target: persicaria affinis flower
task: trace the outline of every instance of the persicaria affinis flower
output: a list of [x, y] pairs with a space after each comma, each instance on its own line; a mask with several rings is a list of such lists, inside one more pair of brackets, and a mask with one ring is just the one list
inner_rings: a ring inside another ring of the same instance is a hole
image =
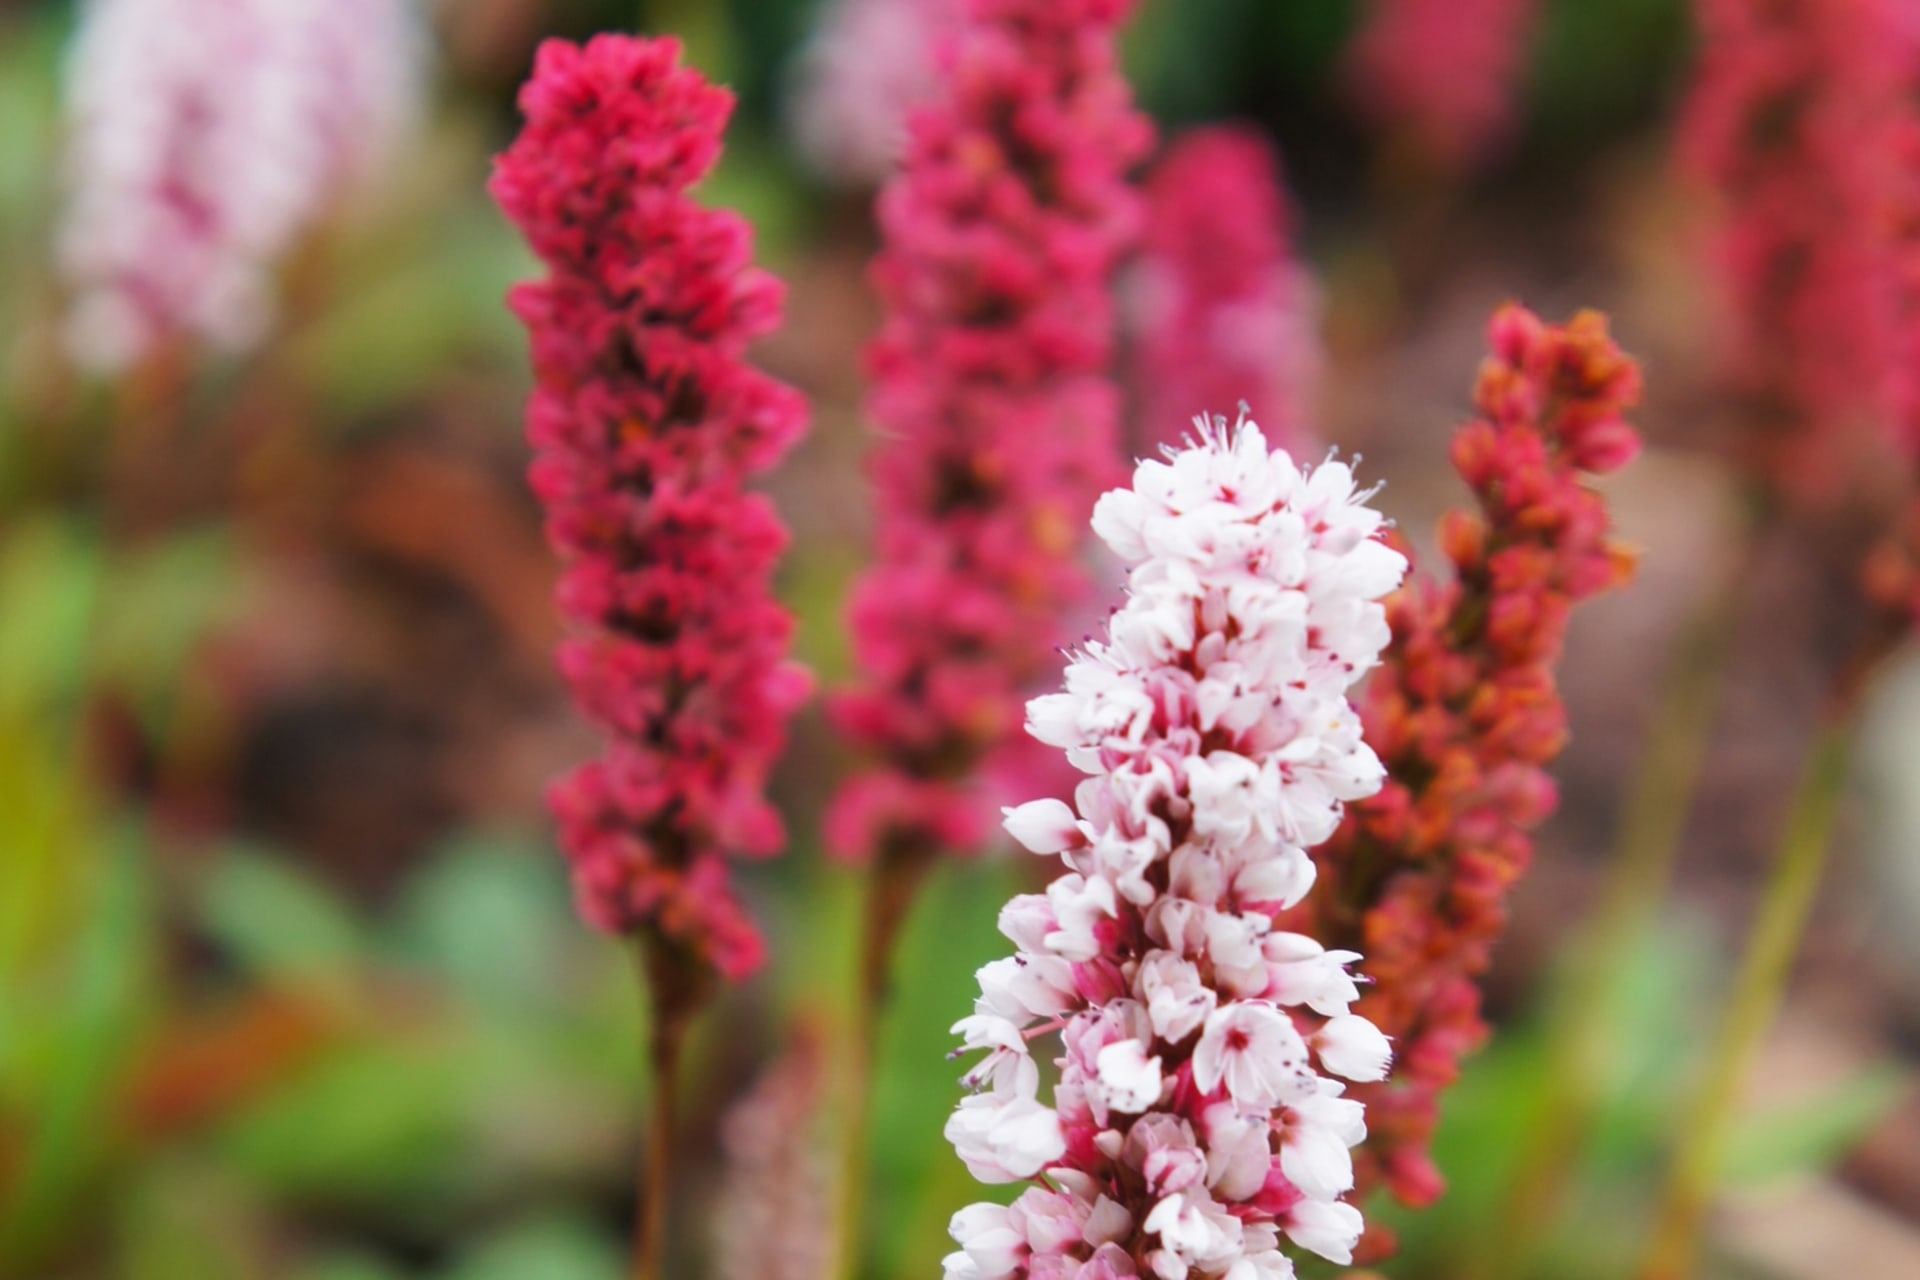
[[1612, 539], [1607, 505], [1585, 478], [1617, 470], [1637, 454], [1640, 439], [1623, 416], [1640, 395], [1639, 369], [1610, 339], [1603, 316], [1585, 312], [1563, 327], [1511, 305], [1495, 315], [1474, 398], [1480, 416], [1453, 439], [1453, 462], [1478, 500], [1479, 512], [1450, 515], [1441, 542], [1454, 568], [1448, 578], [1417, 577], [1387, 604], [1393, 642], [1363, 692], [1366, 737], [1388, 769], [1384, 789], [1351, 807], [1336, 838], [1315, 853], [1323, 886], [1285, 922], [1336, 946], [1364, 950], [1373, 982], [1358, 1010], [1393, 1038], [1397, 1051], [1394, 1079], [1355, 1090], [1368, 1107], [1371, 1133], [1359, 1175], [1363, 1193], [1383, 1183], [1408, 1204], [1430, 1203], [1443, 1187], [1428, 1153], [1441, 1093], [1457, 1076], [1458, 1062], [1484, 1038], [1477, 985], [1506, 922], [1506, 896], [1532, 859], [1532, 831], [1553, 811], [1557, 796], [1546, 767], [1558, 756], [1568, 733], [1555, 675], [1572, 606], [1626, 581], [1633, 561]]
[[1901, 252], [1895, 238], [1912, 152], [1902, 136], [1914, 114], [1915, 53], [1920, 36], [1911, 7], [1900, 0], [1700, 0], [1701, 53], [1683, 118], [1682, 158], [1688, 171], [1720, 198], [1714, 245], [1730, 342], [1725, 354], [1729, 384], [1742, 398], [1744, 442], [1760, 478], [1782, 491], [1803, 492], [1844, 474], [1844, 435], [1899, 411], [1908, 378], [1895, 332]]
[[727, 976], [741, 976], [759, 963], [760, 939], [731, 891], [725, 855], [771, 855], [784, 842], [780, 821], [763, 794], [768, 772], [784, 745], [785, 721], [809, 688], [806, 674], [786, 659], [792, 619], [771, 597], [771, 576], [786, 535], [769, 501], [742, 486], [786, 451], [805, 430], [806, 408], [796, 392], [746, 364], [745, 346], [779, 322], [780, 283], [750, 265], [751, 231], [735, 213], [705, 209], [686, 193], [717, 160], [733, 98], [679, 63], [679, 43], [607, 35], [581, 46], [548, 41], [520, 98], [526, 126], [494, 171], [491, 191], [548, 267], [546, 279], [516, 287], [511, 303], [530, 330], [538, 384], [529, 411], [533, 487], [546, 507], [548, 535], [566, 562], [558, 606], [573, 629], [559, 662], [582, 710], [609, 735], [608, 753], [556, 785], [552, 799], [585, 916], [606, 930], [648, 930]]
[[131, 365], [167, 336], [191, 335], [231, 350], [258, 340], [273, 313], [272, 271], [290, 245], [385, 159], [416, 110], [423, 50], [410, 0], [93, 0], [84, 6], [68, 79], [70, 204], [58, 249], [76, 296], [66, 338], [74, 357], [88, 367], [112, 373]]
[[878, 207], [884, 247], [873, 270], [886, 318], [868, 357], [875, 382], [868, 408], [888, 436], [870, 463], [877, 504], [877, 561], [856, 586], [849, 612], [861, 681], [835, 703], [838, 726], [873, 762], [838, 794], [827, 824], [830, 846], [849, 859], [911, 849], [915, 857], [976, 847], [989, 827], [974, 793], [978, 771], [1017, 739], [1021, 702], [1059, 636], [1064, 609], [1085, 590], [1077, 518], [1117, 470], [1119, 399], [1109, 374], [1114, 341], [1113, 270], [1139, 224], [1139, 201], [1124, 178], [1150, 140], [1118, 65], [1116, 35], [1131, 0], [970, 0], [965, 21], [944, 51], [942, 97], [913, 113], [903, 171], [883, 190]]
[[1177, 138], [1155, 165], [1146, 185], [1147, 215], [1141, 252], [1130, 274], [1128, 300], [1134, 338], [1139, 452], [1150, 452], [1165, 441], [1150, 434], [1169, 431], [1196, 405], [1244, 402], [1277, 442], [1293, 448], [1305, 439], [1320, 367], [1317, 290], [1308, 271], [1294, 259], [1289, 243], [1296, 219], [1284, 188], [1274, 147], [1249, 125], [1215, 125], [1189, 131]]
[[[1390, 1059], [1387, 1039], [1351, 1008], [1360, 990], [1348, 967], [1360, 957], [1274, 925], [1315, 883], [1308, 848], [1333, 834], [1345, 804], [1374, 793], [1383, 775], [1347, 696], [1389, 639], [1381, 598], [1400, 582], [1406, 560], [1381, 540], [1383, 521], [1340, 461], [1302, 470], [1244, 419], [1235, 427], [1202, 421], [1190, 446], [1139, 466], [1132, 488], [1109, 492], [1095, 508], [1093, 529], [1129, 567], [1128, 597], [1100, 641], [1070, 659], [1064, 690], [1029, 703], [1029, 730], [1086, 774], [1071, 805], [1044, 799], [1008, 811], [1007, 828], [1033, 852], [1060, 855], [1067, 870], [1042, 893], [1014, 898], [999, 921], [1017, 954], [983, 967], [975, 1012], [956, 1026], [969, 1050], [983, 1051], [947, 1133], [975, 1177], [990, 1183], [1036, 1180], [1010, 1207], [978, 1204], [955, 1215], [948, 1280], [1134, 1277], [1281, 1280], [1294, 1274], [1283, 1241], [1345, 1263], [1363, 1228], [1360, 1212], [1345, 1202], [1365, 1116], [1342, 1082], [1381, 1080]], [[1060, 1081], [1043, 1103], [1033, 1041], [1058, 1029]]]

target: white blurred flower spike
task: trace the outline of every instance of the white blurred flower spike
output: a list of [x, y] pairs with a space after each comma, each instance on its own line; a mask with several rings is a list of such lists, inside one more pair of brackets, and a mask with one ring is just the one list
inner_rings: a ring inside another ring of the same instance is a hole
[[376, 175], [413, 124], [422, 90], [424, 41], [412, 0], [91, 0], [83, 6], [67, 69], [67, 204], [56, 254], [73, 298], [64, 331], [67, 349], [80, 366], [104, 374], [122, 373], [170, 336], [192, 336], [222, 350], [239, 351], [261, 340], [275, 315], [274, 269], [301, 235]]

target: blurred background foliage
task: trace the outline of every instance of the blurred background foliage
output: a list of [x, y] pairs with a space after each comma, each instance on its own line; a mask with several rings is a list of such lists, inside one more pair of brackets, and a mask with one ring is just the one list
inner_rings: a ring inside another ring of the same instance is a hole
[[[776, 487], [799, 535], [785, 578], [806, 657], [830, 681], [846, 668], [837, 610], [861, 548], [857, 345], [873, 320], [858, 274], [871, 245], [865, 200], [810, 176], [781, 127], [791, 56], [814, 20], [813, 0], [449, 0], [439, 6], [430, 121], [378, 196], [310, 241], [285, 271], [285, 322], [258, 352], [170, 369], [159, 383], [92, 384], [63, 366], [52, 335], [60, 297], [47, 250], [59, 208], [59, 71], [73, 6], [10, 0], [0, 18], [0, 1275], [195, 1280], [274, 1275], [307, 1280], [597, 1280], [622, 1274], [641, 1081], [641, 999], [626, 952], [578, 926], [538, 800], [544, 778], [592, 748], [549, 674], [551, 568], [520, 481], [524, 340], [500, 299], [533, 265], [482, 192], [488, 159], [513, 129], [512, 93], [540, 36], [639, 26], [684, 35], [693, 61], [742, 92], [742, 112], [708, 198], [750, 217], [766, 264], [791, 277], [795, 322], [766, 358], [818, 398], [816, 438]], [[1629, 1265], [1757, 852], [1707, 836], [1690, 896], [1637, 954], [1615, 957], [1599, 1139], [1582, 1157], [1568, 1209], [1548, 1222], [1505, 1221], [1518, 1152], [1538, 1114], [1556, 993], [1571, 989], [1555, 944], [1581, 909], [1653, 665], [1607, 654], [1658, 648], [1662, 616], [1699, 584], [1685, 566], [1714, 557], [1716, 481], [1689, 453], [1692, 294], [1660, 159], [1690, 49], [1681, 0], [1552, 0], [1535, 41], [1520, 142], [1483, 174], [1445, 185], [1410, 176], [1353, 118], [1331, 80], [1359, 7], [1350, 0], [1151, 0], [1128, 41], [1129, 65], [1146, 105], [1168, 127], [1234, 115], [1259, 120], [1281, 143], [1324, 290], [1332, 372], [1322, 434], [1377, 453], [1410, 530], [1450, 501], [1444, 430], [1461, 412], [1485, 306], [1505, 295], [1616, 307], [1625, 345], [1650, 356], [1652, 458], [1620, 500], [1628, 528], [1653, 548], [1646, 597], [1595, 610], [1567, 671], [1576, 732], [1566, 815], [1551, 829], [1492, 995], [1501, 1031], [1451, 1096], [1440, 1159], [1454, 1190], [1437, 1212], [1392, 1215], [1407, 1245], [1388, 1276], [1610, 1278]], [[1910, 1060], [1920, 1032], [1908, 959], [1884, 939], [1916, 921], [1874, 927], [1847, 886], [1794, 1009], [1850, 1028], [1807, 1038], [1854, 1048], [1779, 1085], [1746, 1120], [1728, 1171], [1743, 1188], [1797, 1187], [1836, 1168], [1895, 1219], [1920, 1213]], [[947, 1027], [970, 1001], [973, 968], [1000, 952], [995, 912], [1037, 869], [999, 857], [943, 869], [908, 926], [877, 1072], [873, 1210], [880, 1275], [937, 1275], [948, 1213], [975, 1192], [939, 1135], [956, 1093]], [[845, 1014], [856, 885], [817, 856], [816, 815], [837, 758], [816, 716], [783, 777], [792, 855], [748, 874], [777, 960], [702, 1027], [685, 1125], [676, 1274], [698, 1275], [721, 1170], [719, 1118], [795, 1027], [819, 1027], [830, 1055]], [[1797, 1274], [1726, 1246], [1722, 1274]], [[1902, 1153], [1858, 1156], [1862, 1136], [1889, 1131]], [[1518, 1264], [1504, 1251], [1516, 1229], [1540, 1243]]]

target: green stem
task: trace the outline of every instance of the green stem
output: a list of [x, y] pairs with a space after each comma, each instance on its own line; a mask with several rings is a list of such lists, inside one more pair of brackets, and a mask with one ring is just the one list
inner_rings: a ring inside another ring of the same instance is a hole
[[1523, 1274], [1529, 1248], [1557, 1213], [1607, 1086], [1611, 1015], [1617, 1005], [1623, 967], [1617, 958], [1638, 952], [1651, 930], [1670, 882], [1721, 699], [1756, 558], [1756, 538], [1751, 524], [1742, 530], [1737, 562], [1695, 611], [1662, 678], [1651, 728], [1630, 782], [1600, 902], [1570, 953], [1572, 982], [1551, 1040], [1552, 1067], [1544, 1074], [1544, 1097], [1507, 1191], [1502, 1230], [1488, 1243], [1493, 1256], [1485, 1270], [1498, 1277]]
[[1777, 1013], [1821, 881], [1832, 829], [1848, 776], [1853, 718], [1846, 709], [1835, 709], [1822, 726], [1792, 803], [1777, 863], [1770, 878], [1701, 1091], [1683, 1117], [1675, 1160], [1640, 1280], [1682, 1280], [1691, 1275], [1702, 1222], [1717, 1183], [1729, 1128], [1735, 1115], [1746, 1066]]
[[894, 947], [917, 892], [934, 863], [929, 852], [889, 846], [882, 850], [868, 879], [863, 917], [844, 1100], [845, 1121], [837, 1238], [839, 1262], [836, 1272], [844, 1280], [859, 1280], [865, 1273], [865, 1214], [872, 1125], [872, 1089], [881, 1020], [890, 996], [890, 972]]

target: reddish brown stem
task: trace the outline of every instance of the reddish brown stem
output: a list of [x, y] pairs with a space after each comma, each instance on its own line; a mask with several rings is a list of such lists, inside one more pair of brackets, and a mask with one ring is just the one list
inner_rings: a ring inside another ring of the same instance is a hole
[[638, 1179], [633, 1265], [634, 1280], [664, 1280], [674, 1148], [674, 1125], [677, 1115], [679, 1066], [688, 1025], [706, 999], [707, 982], [696, 958], [687, 956], [667, 940], [646, 932], [639, 940], [642, 975], [651, 1001], [651, 1023], [648, 1042], [653, 1081], [644, 1163]]

